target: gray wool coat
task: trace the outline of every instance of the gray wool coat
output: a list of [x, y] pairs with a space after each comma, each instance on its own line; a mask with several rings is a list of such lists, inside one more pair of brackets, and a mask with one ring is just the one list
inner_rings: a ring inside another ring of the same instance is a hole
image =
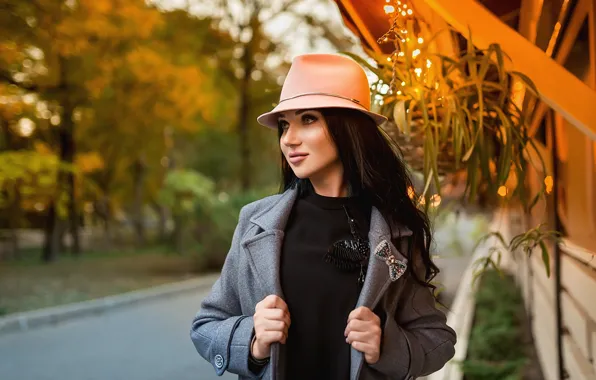
[[[239, 379], [284, 380], [285, 345], [272, 344], [270, 363], [258, 374], [253, 374], [248, 367], [249, 347], [254, 331], [253, 316], [256, 304], [271, 293], [283, 298], [279, 277], [280, 257], [285, 227], [297, 195], [296, 190], [288, 190], [282, 194], [274, 195], [245, 206], [241, 211], [233, 240], [219, 279], [214, 284], [210, 294], [203, 301], [200, 309], [193, 321], [190, 334], [198, 353], [212, 364], [217, 374], [221, 375], [226, 371], [239, 375]], [[365, 306], [372, 310], [381, 306], [387, 317], [383, 327], [380, 361], [372, 365], [366, 364], [363, 354], [351, 348], [350, 380], [411, 379], [437, 371], [454, 355], [455, 333], [446, 323], [445, 315], [435, 307], [435, 302], [429, 289], [414, 282], [407, 273], [396, 280], [390, 276], [388, 262], [371, 253], [365, 281], [355, 308]], [[373, 207], [371, 217], [369, 240], [372, 249], [387, 241], [394, 258], [404, 263], [408, 262], [402, 254], [407, 247], [407, 239], [400, 239], [399, 250], [391, 242], [391, 233], [389, 227], [377, 209]], [[394, 235], [405, 237], [413, 234], [407, 228], [394, 229]]]

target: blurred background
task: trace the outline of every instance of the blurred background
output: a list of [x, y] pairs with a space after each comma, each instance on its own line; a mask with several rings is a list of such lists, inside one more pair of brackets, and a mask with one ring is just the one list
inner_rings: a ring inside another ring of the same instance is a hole
[[416, 184], [408, 193], [430, 215], [434, 231], [433, 255], [442, 273], [434, 280], [449, 323], [459, 334], [456, 358], [430, 379], [596, 379], [596, 259], [596, 0], [451, 0], [361, 0], [0, 0], [0, 379], [216, 379], [214, 368], [196, 353], [188, 335], [191, 321], [225, 260], [241, 207], [280, 190], [278, 133], [259, 126], [255, 118], [278, 103], [281, 86], [294, 55], [317, 52], [347, 54], [364, 66], [371, 84], [373, 107], [390, 118], [383, 128], [399, 144]]

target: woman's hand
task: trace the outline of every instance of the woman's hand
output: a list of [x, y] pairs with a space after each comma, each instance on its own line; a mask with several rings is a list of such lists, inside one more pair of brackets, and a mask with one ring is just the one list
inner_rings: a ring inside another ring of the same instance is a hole
[[367, 364], [374, 364], [379, 360], [380, 354], [380, 347], [382, 330], [380, 326], [380, 318], [367, 307], [359, 307], [351, 312], [348, 318], [348, 323], [344, 333], [347, 338], [346, 342], [350, 344], [355, 349], [363, 353]]
[[287, 337], [289, 327], [291, 322], [288, 308], [286, 303], [279, 297], [275, 295], [269, 295], [257, 304], [254, 316], [253, 315], [256, 340], [255, 340], [251, 347], [251, 355], [256, 359], [264, 359], [270, 356], [270, 347], [272, 343], [278, 342], [285, 344]]

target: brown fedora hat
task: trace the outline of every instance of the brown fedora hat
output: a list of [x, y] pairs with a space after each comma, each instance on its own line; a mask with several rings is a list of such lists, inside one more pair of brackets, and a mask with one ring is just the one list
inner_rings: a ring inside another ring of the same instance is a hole
[[295, 57], [283, 85], [279, 103], [273, 110], [259, 116], [257, 120], [260, 124], [270, 128], [277, 128], [277, 115], [281, 112], [290, 110], [328, 108], [346, 108], [358, 110], [368, 115], [379, 125], [386, 121], [386, 117], [370, 111], [371, 100], [370, 89], [366, 74], [360, 65], [351, 58], [335, 54], [306, 54]]

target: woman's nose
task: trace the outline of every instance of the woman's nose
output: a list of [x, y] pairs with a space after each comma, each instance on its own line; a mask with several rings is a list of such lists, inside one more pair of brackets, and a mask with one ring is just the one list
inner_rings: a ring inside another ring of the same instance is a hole
[[282, 136], [282, 143], [287, 146], [292, 146], [299, 145], [300, 141], [299, 142], [299, 137], [297, 131], [295, 127], [291, 126], [287, 128]]

